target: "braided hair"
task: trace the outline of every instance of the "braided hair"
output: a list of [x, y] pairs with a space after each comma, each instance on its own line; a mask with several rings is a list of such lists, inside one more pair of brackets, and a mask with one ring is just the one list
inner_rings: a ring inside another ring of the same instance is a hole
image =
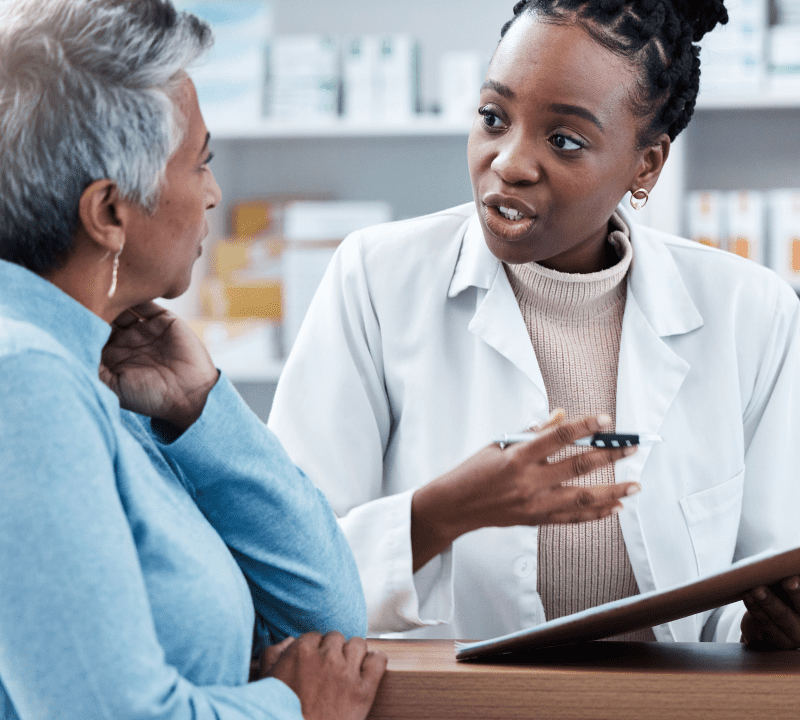
[[639, 141], [642, 148], [652, 144], [659, 135], [666, 132], [672, 141], [687, 126], [694, 111], [699, 88], [700, 70], [699, 47], [694, 44], [719, 23], [724, 25], [729, 19], [722, 0], [520, 0], [514, 7], [514, 17], [502, 27], [501, 39], [519, 17], [526, 13], [537, 15], [542, 21], [558, 24], [579, 23], [596, 42], [641, 67], [637, 90], [631, 99], [633, 112], [638, 117], [651, 119], [640, 134]]

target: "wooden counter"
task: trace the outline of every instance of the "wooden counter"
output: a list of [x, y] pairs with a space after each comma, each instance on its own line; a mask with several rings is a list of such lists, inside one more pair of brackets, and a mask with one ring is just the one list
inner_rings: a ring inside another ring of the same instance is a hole
[[684, 719], [721, 720], [800, 719], [800, 651], [754, 652], [738, 644], [696, 643], [644, 643], [596, 642], [539, 650], [521, 661], [488, 664], [455, 661], [453, 641], [369, 640], [369, 648], [387, 653], [389, 663], [369, 719], [416, 720], [484, 719], [609, 720]]

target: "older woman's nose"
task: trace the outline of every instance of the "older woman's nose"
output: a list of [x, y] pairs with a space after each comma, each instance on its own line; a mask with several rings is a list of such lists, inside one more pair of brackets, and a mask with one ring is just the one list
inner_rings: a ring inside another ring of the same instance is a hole
[[208, 209], [211, 209], [219, 205], [222, 199], [222, 195], [221, 190], [212, 172], [211, 171], [210, 176], [209, 200]]
[[531, 143], [520, 134], [508, 136], [506, 141], [500, 148], [491, 163], [492, 170], [496, 173], [507, 183], [511, 185], [523, 185], [537, 183], [541, 177], [541, 171], [537, 157], [537, 152]]

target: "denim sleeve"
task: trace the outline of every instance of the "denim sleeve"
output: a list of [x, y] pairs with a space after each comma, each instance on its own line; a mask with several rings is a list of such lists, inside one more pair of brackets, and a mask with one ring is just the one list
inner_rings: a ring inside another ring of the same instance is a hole
[[275, 436], [246, 405], [224, 374], [210, 394], [201, 417], [173, 443], [153, 433], [164, 455], [180, 468], [199, 508], [223, 538], [249, 581], [264, 642], [273, 642], [310, 631], [327, 632], [336, 629], [348, 637], [366, 634], [366, 611], [364, 597], [353, 554], [325, 497], [290, 459]]
[[296, 695], [279, 680], [269, 679], [237, 687], [195, 687], [167, 662], [158, 637], [137, 550], [115, 479], [116, 437], [113, 426], [88, 377], [80, 377], [62, 358], [34, 352], [0, 359], [0, 493], [0, 716], [17, 720], [115, 720], [122, 718], [170, 720], [301, 720], [301, 709]]

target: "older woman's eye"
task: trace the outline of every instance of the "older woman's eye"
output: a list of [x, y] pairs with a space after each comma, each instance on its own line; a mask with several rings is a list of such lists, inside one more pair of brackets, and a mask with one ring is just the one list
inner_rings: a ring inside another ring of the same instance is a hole
[[214, 157], [214, 153], [210, 151], [204, 162], [203, 163], [203, 167], [207, 167], [213, 159]]
[[503, 129], [504, 124], [499, 116], [488, 106], [479, 107], [478, 113], [483, 117], [483, 123], [485, 127], [492, 129]]
[[550, 142], [557, 148], [561, 150], [576, 150], [581, 149], [585, 146], [579, 140], [572, 138], [564, 134], [559, 133], [552, 136]]

